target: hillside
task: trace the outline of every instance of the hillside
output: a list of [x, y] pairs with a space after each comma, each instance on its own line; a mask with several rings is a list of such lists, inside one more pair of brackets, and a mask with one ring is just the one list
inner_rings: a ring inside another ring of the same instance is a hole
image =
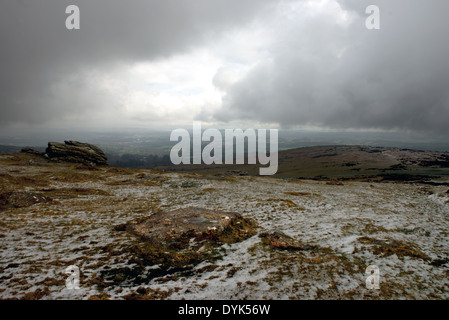
[[[378, 181], [287, 179], [253, 176], [221, 175], [129, 169], [110, 166], [95, 167], [63, 162], [52, 162], [35, 155], [19, 153], [0, 155], [0, 299], [297, 299], [449, 299], [449, 253], [448, 228], [449, 198], [447, 180], [430, 183], [383, 180]], [[435, 169], [422, 165], [422, 161], [444, 161], [443, 155], [408, 151], [406, 159], [402, 150], [352, 149], [351, 157], [341, 155], [341, 147], [290, 150], [282, 158], [291, 162], [282, 164], [280, 175], [291, 168], [295, 175], [304, 175], [306, 166], [330, 165], [325, 170], [330, 173], [337, 163], [343, 174], [359, 168], [361, 173], [399, 164], [418, 170]], [[233, 211], [243, 218], [234, 222], [236, 233], [201, 238], [189, 238], [189, 233], [183, 233], [169, 249], [160, 250], [147, 240], [140, 238], [130, 228], [143, 233], [149, 218], [169, 212], [156, 227], [176, 235], [183, 223], [173, 224], [172, 215], [185, 213], [188, 218], [191, 206], [216, 212], [210, 219], [227, 220]], [[80, 290], [66, 289], [66, 267], [76, 265], [80, 271]], [[365, 268], [374, 264], [380, 269], [380, 289], [367, 289]], [[293, 167], [301, 156], [303, 168]]]
[[[449, 153], [384, 147], [356, 146], [315, 146], [279, 151], [278, 156], [279, 165], [277, 173], [272, 177], [293, 179], [300, 178], [348, 179], [368, 178], [372, 180], [390, 179], [394, 175], [393, 180], [407, 179], [407, 174], [418, 179], [422, 176], [438, 177], [443, 176], [449, 176]], [[177, 166], [160, 166], [156, 168], [161, 169], [200, 173], [214, 175], [219, 175], [243, 172], [254, 176], [259, 174], [258, 165], [179, 165]]]

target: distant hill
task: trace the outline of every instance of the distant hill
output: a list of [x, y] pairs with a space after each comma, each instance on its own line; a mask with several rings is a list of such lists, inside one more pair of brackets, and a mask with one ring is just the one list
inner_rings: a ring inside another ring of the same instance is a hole
[[[420, 180], [432, 177], [449, 177], [449, 152], [406, 149], [402, 148], [355, 145], [328, 145], [326, 146], [313, 146], [282, 150], [278, 153], [278, 172], [272, 177], [276, 178], [299, 179], [303, 178], [312, 179], [337, 179], [341, 180], [350, 179], [390, 180]], [[110, 164], [128, 168], [141, 168], [198, 173], [215, 176], [242, 175], [258, 176], [260, 165], [248, 165], [246, 160], [244, 165], [172, 165], [169, 156], [147, 155], [130, 152], [120, 155], [112, 150], [106, 153]], [[4, 145], [0, 145], [0, 154], [20, 152], [24, 147]], [[32, 147], [39, 151], [45, 151], [45, 147]]]
[[[278, 158], [279, 164], [277, 173], [272, 177], [281, 178], [312, 178], [345, 179], [381, 177], [385, 179], [407, 179], [407, 176], [449, 176], [449, 153], [385, 147], [355, 146], [316, 146], [292, 149], [280, 151]], [[223, 174], [258, 175], [260, 165], [185, 165], [158, 167], [161, 169], [202, 173], [217, 175]]]
[[23, 148], [21, 147], [16, 146], [0, 145], [0, 146], [0, 154], [13, 153], [18, 152]]

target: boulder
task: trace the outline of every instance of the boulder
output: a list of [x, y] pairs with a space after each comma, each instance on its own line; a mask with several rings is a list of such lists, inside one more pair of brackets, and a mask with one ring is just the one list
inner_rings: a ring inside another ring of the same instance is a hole
[[255, 234], [256, 223], [234, 212], [227, 212], [195, 207], [189, 207], [171, 211], [155, 213], [141, 221], [137, 223], [130, 223], [126, 227], [122, 226], [122, 230], [124, 229], [156, 245], [169, 246], [182, 243], [189, 239], [198, 240], [211, 240], [215, 242], [222, 242], [229, 243], [241, 241]]
[[[113, 230], [121, 232], [130, 232], [140, 240], [123, 249], [130, 255], [130, 263], [134, 264], [132, 272], [137, 273], [140, 278], [144, 272], [147, 279], [151, 279], [154, 272], [159, 277], [164, 274], [185, 270], [190, 270], [194, 266], [204, 261], [212, 261], [221, 257], [221, 252], [215, 249], [225, 243], [234, 243], [242, 241], [256, 234], [257, 223], [234, 212], [228, 212], [196, 207], [188, 207], [170, 211], [154, 213], [148, 217], [136, 221], [115, 226]], [[111, 275], [123, 271], [110, 269], [105, 276], [105, 280]], [[156, 266], [147, 270], [147, 266]], [[132, 282], [138, 278], [131, 278]]]
[[107, 158], [105, 154], [101, 149], [96, 146], [91, 144], [74, 141], [65, 141], [64, 144], [56, 142], [49, 142], [46, 151], [46, 153], [51, 160], [72, 162], [76, 163], [80, 163], [86, 165], [107, 165]]

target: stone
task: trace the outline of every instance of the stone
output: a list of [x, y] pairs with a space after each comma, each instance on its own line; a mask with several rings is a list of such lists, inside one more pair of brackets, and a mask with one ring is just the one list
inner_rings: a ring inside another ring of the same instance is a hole
[[79, 163], [86, 165], [107, 165], [107, 158], [104, 152], [100, 148], [96, 146], [91, 144], [74, 141], [65, 141], [64, 144], [56, 142], [49, 142], [46, 151], [46, 153], [51, 160]]
[[15, 208], [21, 208], [30, 206], [37, 203], [48, 203], [53, 201], [51, 197], [44, 196], [38, 193], [25, 191], [14, 191], [10, 192], [0, 193], [0, 210], [5, 209], [10, 207]]
[[[242, 241], [256, 234], [257, 223], [237, 213], [194, 207], [188, 207], [171, 211], [154, 213], [147, 218], [139, 219], [138, 221], [115, 226], [114, 230], [118, 232], [128, 232], [138, 237], [130, 246], [123, 248], [123, 252], [130, 255], [130, 263], [135, 265], [128, 272], [132, 281], [138, 281], [137, 277], [131, 275], [141, 276], [145, 272], [145, 279], [152, 279], [153, 273], [159, 276], [185, 270], [190, 270], [196, 265], [204, 261], [211, 262], [221, 257], [221, 252], [217, 248], [225, 243], [234, 243]], [[106, 277], [113, 276], [118, 273], [122, 274], [124, 270], [108, 270]], [[156, 266], [145, 271], [147, 266]]]
[[36, 150], [32, 148], [26, 147], [21, 149], [21, 153], [25, 153], [38, 156], [44, 156], [44, 153]]
[[305, 246], [305, 245], [280, 231], [272, 231], [268, 232], [264, 232], [258, 235], [262, 240], [262, 242], [271, 246], [278, 249], [289, 250], [306, 250], [312, 248], [309, 246]]
[[[256, 223], [249, 219], [243, 217], [239, 214], [234, 212], [227, 212], [195, 207], [188, 207], [166, 212], [160, 212], [152, 214], [151, 216], [137, 223], [131, 223], [126, 226], [126, 230], [154, 244], [168, 246], [178, 243], [184, 242], [189, 239], [206, 240], [229, 243], [241, 241], [255, 234]], [[116, 227], [116, 229], [122, 229], [124, 228]]]

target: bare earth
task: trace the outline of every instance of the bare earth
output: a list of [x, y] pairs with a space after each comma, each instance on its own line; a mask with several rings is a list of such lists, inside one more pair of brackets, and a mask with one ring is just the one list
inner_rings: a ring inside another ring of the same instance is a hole
[[[310, 180], [287, 180], [246, 176], [209, 177], [197, 174], [99, 167], [95, 170], [72, 164], [50, 163], [27, 154], [0, 155], [0, 202], [0, 299], [7, 299], [449, 299], [449, 196], [447, 186], [412, 183], [347, 181], [340, 183]], [[213, 246], [198, 245], [180, 249], [180, 255], [166, 257], [155, 251], [144, 251], [145, 241], [118, 226], [140, 220], [162, 211], [171, 211], [188, 207], [198, 207], [237, 213], [258, 223], [257, 233], [236, 243], [218, 243]], [[302, 244], [290, 250], [282, 250], [264, 242], [260, 235], [275, 230]], [[66, 267], [76, 265], [80, 271], [80, 290], [66, 289]], [[366, 289], [366, 267], [376, 265], [380, 271], [380, 290]], [[187, 260], [183, 250], [196, 258]]]

